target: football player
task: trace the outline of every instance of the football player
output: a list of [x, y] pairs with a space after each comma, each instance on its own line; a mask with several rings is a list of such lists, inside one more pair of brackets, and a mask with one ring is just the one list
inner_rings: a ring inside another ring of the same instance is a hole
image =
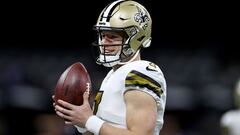
[[235, 104], [237, 107], [237, 109], [231, 110], [228, 111], [224, 113], [221, 119], [221, 128], [222, 132], [221, 130], [222, 135], [240, 135], [240, 108], [239, 110], [240, 106], [240, 79], [236, 84], [234, 91], [234, 97], [233, 95], [235, 103]]
[[84, 103], [80, 106], [76, 106], [61, 100], [57, 101], [61, 106], [54, 104], [57, 115], [58, 115], [66, 120], [66, 124], [71, 124], [76, 126], [79, 132], [85, 134], [92, 133], [96, 135], [159, 135], [161, 129], [164, 123], [163, 119], [165, 109], [167, 89], [165, 78], [160, 68], [152, 62], [145, 60], [141, 60], [140, 52], [142, 49], [150, 46], [152, 38], [151, 39], [152, 20], [150, 14], [140, 3], [129, 0], [118, 0], [111, 3], [104, 8], [101, 13], [94, 28], [98, 34], [97, 41], [93, 45], [98, 48], [99, 54], [95, 62], [104, 66], [112, 68], [106, 76], [103, 81], [99, 91], [96, 96], [94, 105], [92, 110], [88, 101], [89, 92], [84, 92]]

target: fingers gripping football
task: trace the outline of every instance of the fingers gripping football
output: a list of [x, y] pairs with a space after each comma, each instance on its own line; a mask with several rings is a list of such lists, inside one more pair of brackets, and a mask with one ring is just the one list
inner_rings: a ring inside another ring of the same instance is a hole
[[81, 127], [84, 127], [87, 120], [93, 113], [88, 100], [89, 96], [89, 94], [88, 92], [84, 92], [83, 97], [83, 104], [80, 106], [71, 104], [62, 100], [57, 100], [58, 104], [55, 104], [55, 106], [56, 114], [62, 118], [65, 119], [65, 123], [68, 124], [77, 125]]

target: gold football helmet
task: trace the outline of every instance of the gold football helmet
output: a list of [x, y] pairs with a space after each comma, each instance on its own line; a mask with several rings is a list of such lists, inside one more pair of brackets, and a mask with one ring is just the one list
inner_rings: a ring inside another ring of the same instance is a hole
[[111, 3], [103, 9], [100, 15], [94, 28], [98, 33], [98, 38], [97, 42], [92, 45], [104, 48], [101, 44], [101, 36], [100, 36], [102, 31], [113, 31], [123, 33], [125, 34], [123, 44], [121, 44], [122, 48], [120, 53], [116, 54], [116, 56], [109, 56], [105, 55], [103, 49], [99, 49], [99, 54], [97, 59], [97, 63], [109, 67], [111, 67], [117, 64], [124, 64], [132, 60], [128, 58], [136, 56], [141, 48], [149, 47], [151, 42], [151, 34], [152, 20], [150, 15], [148, 11], [139, 3], [134, 1], [128, 0], [118, 0]]

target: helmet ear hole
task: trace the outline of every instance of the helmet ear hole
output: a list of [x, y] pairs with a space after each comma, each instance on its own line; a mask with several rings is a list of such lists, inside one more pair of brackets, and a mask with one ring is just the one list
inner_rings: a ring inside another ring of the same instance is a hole
[[133, 52], [131, 48], [123, 48], [123, 51], [122, 52], [125, 57], [129, 56], [133, 54]]
[[150, 46], [151, 44], [151, 38], [148, 38], [148, 39], [144, 41], [142, 45], [143, 45], [144, 48], [146, 48]]

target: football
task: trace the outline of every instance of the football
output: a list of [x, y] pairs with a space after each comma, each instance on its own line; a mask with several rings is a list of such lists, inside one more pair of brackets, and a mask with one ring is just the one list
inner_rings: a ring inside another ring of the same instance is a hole
[[83, 103], [83, 93], [86, 91], [91, 91], [91, 80], [89, 74], [84, 65], [80, 62], [76, 62], [67, 68], [61, 75], [56, 85], [54, 93], [54, 100], [56, 104], [59, 104], [56, 102], [59, 98], [60, 99], [75, 105], [82, 105]]

